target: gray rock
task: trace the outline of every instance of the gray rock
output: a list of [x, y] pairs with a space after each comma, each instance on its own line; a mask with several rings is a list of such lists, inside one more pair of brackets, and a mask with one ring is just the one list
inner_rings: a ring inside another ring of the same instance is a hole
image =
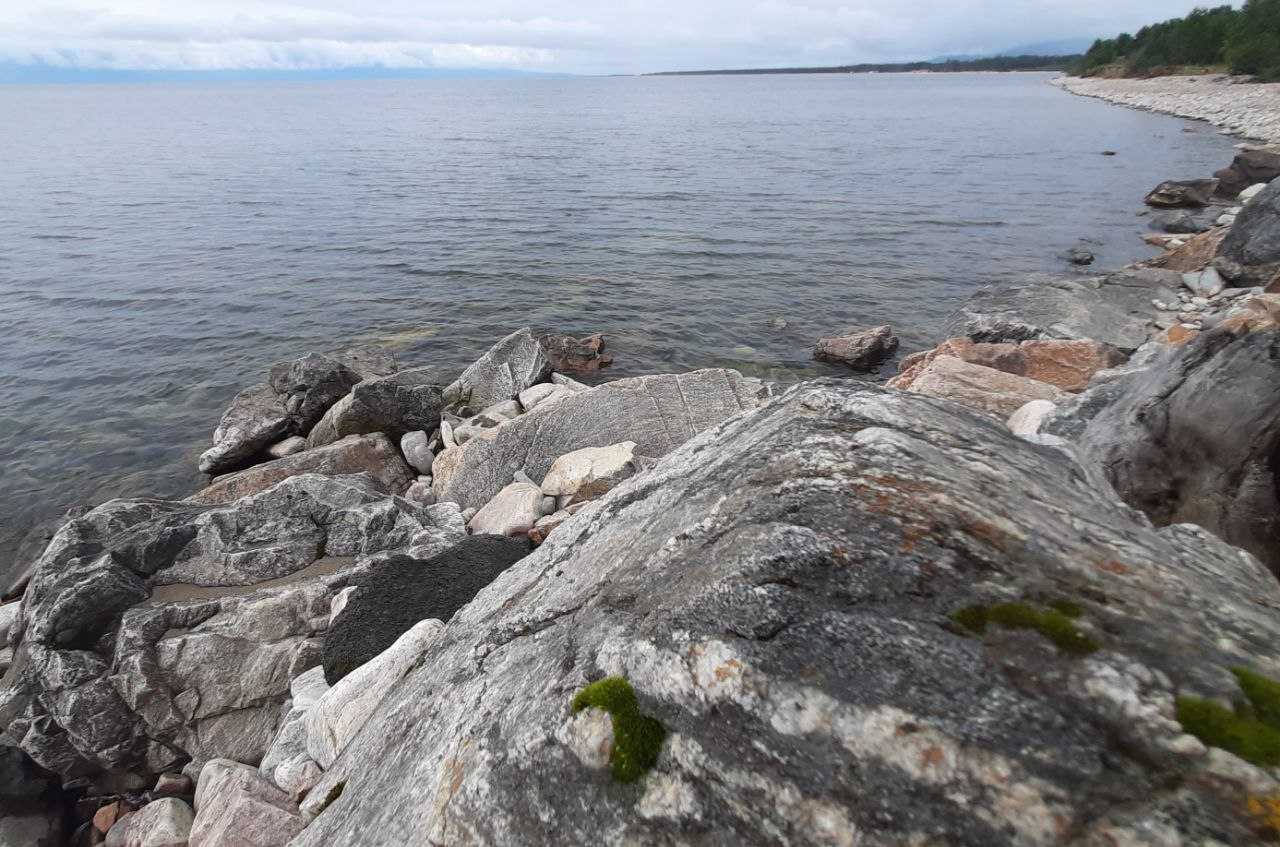
[[211, 484], [187, 499], [200, 503], [225, 503], [266, 490], [288, 478], [310, 474], [329, 476], [365, 475], [370, 483], [385, 493], [396, 494], [404, 491], [414, 479], [414, 474], [392, 442], [382, 432], [348, 437], [336, 442], [255, 466], [239, 472], [216, 478]]
[[433, 431], [440, 423], [441, 389], [438, 383], [438, 371], [433, 368], [416, 368], [400, 371], [389, 376], [366, 380], [356, 385], [351, 392], [330, 408], [308, 436], [308, 446], [312, 448], [334, 442], [346, 436], [380, 432], [395, 436], [418, 430]]
[[586, 448], [569, 453], [556, 459], [541, 483], [541, 492], [555, 498], [568, 496], [568, 503], [590, 500], [603, 495], [623, 480], [632, 476], [640, 469], [642, 463], [635, 453], [635, 445], [632, 441], [599, 448]]
[[[259, 766], [260, 775], [296, 801], [311, 788], [319, 777], [318, 765], [307, 752], [306, 715], [329, 689], [321, 665], [306, 671], [291, 681], [289, 688], [291, 698], [286, 707], [278, 729]], [[349, 586], [344, 592], [352, 590]]]
[[[1198, 295], [1202, 295], [1206, 297], [1218, 294], [1224, 287], [1223, 279], [1215, 268], [1211, 266], [1201, 271], [1186, 273], [1182, 274], [1183, 283], [1189, 290]], [[1192, 303], [1203, 306], [1208, 304], [1208, 300], [1198, 299], [1193, 297]]]
[[538, 519], [543, 516], [543, 494], [538, 486], [520, 482], [513, 482], [505, 487], [480, 509], [468, 523], [468, 530], [473, 534], [496, 534], [520, 538], [526, 536]]
[[293, 423], [280, 397], [268, 383], [260, 383], [245, 389], [236, 395], [223, 415], [213, 437], [213, 446], [200, 455], [199, 468], [201, 472], [213, 474], [236, 470], [250, 463], [270, 446], [292, 433]]
[[430, 557], [389, 556], [355, 580], [356, 590], [330, 627], [324, 650], [325, 678], [331, 685], [391, 646], [397, 638], [419, 621], [430, 619], [446, 621], [503, 571], [529, 552], [527, 541], [492, 535], [468, 536], [449, 549]]
[[583, 391], [588, 390], [591, 386], [557, 372], [552, 372], [550, 376], [552, 384], [557, 385], [575, 391]]
[[541, 383], [523, 390], [518, 396], [518, 400], [524, 410], [529, 411], [541, 402], [570, 391], [567, 387], [552, 383]]
[[855, 369], [869, 369], [896, 352], [900, 342], [888, 325], [868, 329], [820, 339], [813, 349], [812, 354], [815, 360], [844, 364]]
[[1196, 217], [1195, 213], [1184, 209], [1173, 209], [1152, 212], [1150, 218], [1154, 227], [1167, 233], [1178, 234], [1194, 234], [1208, 230], [1208, 225]]
[[456, 502], [464, 508], [483, 506], [510, 482], [515, 471], [523, 471], [533, 480], [542, 480], [557, 457], [585, 447], [603, 447], [626, 441], [635, 442], [637, 455], [661, 457], [692, 436], [758, 404], [754, 390], [736, 370], [708, 369], [685, 374], [657, 375], [620, 380], [571, 394], [553, 403], [542, 403], [527, 413], [495, 429], [483, 431], [462, 446], [439, 455], [433, 468], [434, 486], [439, 499]]
[[0, 844], [16, 847], [60, 847], [63, 843], [62, 832], [64, 800], [61, 779], [36, 764], [6, 735], [0, 735]]
[[305, 822], [294, 803], [278, 789], [259, 777], [255, 769], [234, 761], [221, 759], [211, 761], [202, 768], [195, 798], [196, 814], [190, 833], [189, 847], [282, 847], [303, 829]]
[[1146, 196], [1145, 201], [1150, 206], [1165, 208], [1184, 207], [1188, 206], [1201, 207], [1209, 205], [1219, 186], [1218, 179], [1202, 179], [1179, 181], [1173, 180], [1162, 182]]
[[497, 403], [516, 398], [520, 392], [546, 379], [551, 370], [551, 363], [543, 348], [527, 327], [512, 333], [497, 343], [478, 360], [466, 369], [461, 376], [444, 390], [444, 406], [451, 408], [470, 406], [477, 409], [484, 409]]
[[409, 671], [429, 660], [429, 649], [443, 627], [440, 620], [429, 619], [418, 622], [398, 637], [390, 646], [347, 674], [322, 696], [303, 718], [307, 754], [322, 768], [328, 768], [375, 712], [387, 692], [404, 678]]
[[15, 660], [0, 695], [0, 722], [38, 763], [67, 777], [134, 773], [146, 784], [160, 773], [220, 755], [257, 763], [273, 736], [292, 678], [321, 660], [321, 641], [328, 624], [331, 599], [371, 560], [354, 558], [398, 548], [433, 555], [465, 537], [461, 516], [453, 505], [425, 508], [382, 494], [362, 479], [299, 476], [228, 506], [140, 499], [110, 501], [60, 530], [42, 557], [24, 601], [23, 629], [15, 635]]
[[406, 433], [400, 438], [400, 445], [401, 451], [409, 465], [420, 474], [430, 474], [432, 465], [435, 457], [429, 446], [430, 440], [427, 432], [419, 430]]
[[118, 844], [122, 847], [187, 847], [194, 817], [191, 807], [179, 798], [167, 797], [148, 803], [138, 810], [119, 819], [111, 829], [107, 841], [108, 845]]
[[[674, 843], [1035, 845], [1116, 842], [1116, 830], [1167, 833], [1166, 843], [1257, 843], [1244, 792], [1280, 788], [1272, 776], [1186, 736], [1175, 719], [1175, 695], [1242, 697], [1228, 666], [1244, 662], [1274, 674], [1280, 663], [1280, 585], [1255, 559], [1190, 526], [1155, 529], [1103, 490], [1058, 448], [1027, 443], [993, 422], [933, 399], [824, 381], [800, 385], [765, 407], [702, 434], [561, 525], [538, 551], [506, 571], [449, 621], [424, 662], [395, 687], [309, 796], [329, 800], [293, 845]], [[570, 703], [586, 683], [615, 675], [631, 683], [640, 713], [660, 722], [667, 734], [652, 768], [631, 785], [611, 781], [609, 716], [591, 709], [575, 715]], [[1097, 640], [1098, 650], [1066, 629], [1059, 647], [1035, 629], [968, 629], [952, 617], [966, 606], [1007, 602], [1080, 604], [1075, 630]]]
[[1085, 266], [1092, 264], [1096, 258], [1094, 253], [1086, 248], [1081, 246], [1076, 246], [1066, 251], [1063, 255], [1063, 259], [1074, 265]]
[[311, 353], [293, 361], [274, 365], [269, 372], [268, 384], [278, 396], [285, 412], [291, 417], [293, 432], [307, 433], [332, 405], [349, 393], [362, 377], [336, 359], [317, 353]]
[[1280, 452], [1280, 331], [1255, 332], [1239, 337], [1225, 330], [1204, 333], [1177, 350], [1165, 366], [1151, 368], [1128, 382], [1121, 396], [1094, 416], [1077, 438], [1081, 451], [1106, 470], [1118, 493], [1129, 503], [1145, 512], [1156, 524], [1195, 523], [1254, 553], [1280, 574], [1280, 480], [1277, 475]]
[[[1276, 180], [1245, 206], [1219, 248], [1218, 255], [1243, 266], [1270, 266], [1280, 263], [1280, 180]], [[1263, 283], [1270, 280], [1268, 275]]]
[[1151, 301], [1176, 302], [1178, 297], [1171, 288], [1181, 283], [1177, 273], [1154, 270], [1120, 272], [1103, 277], [1063, 277], [1035, 274], [1022, 283], [981, 289], [944, 323], [941, 338], [967, 337], [980, 342], [1006, 342], [1039, 339], [1088, 339], [1109, 344], [1128, 354], [1144, 343], [1153, 331], [1160, 312]]

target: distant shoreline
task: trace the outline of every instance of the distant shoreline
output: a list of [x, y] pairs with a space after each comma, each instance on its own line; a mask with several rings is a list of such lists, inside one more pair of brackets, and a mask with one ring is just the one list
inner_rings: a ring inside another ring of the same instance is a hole
[[927, 61], [900, 63], [867, 63], [839, 66], [771, 68], [725, 69], [685, 71], [670, 71], [650, 73], [641, 76], [696, 76], [741, 75], [858, 74], [896, 73], [1025, 72], [1064, 72], [1080, 60], [1080, 55], [1055, 56], [1035, 55], [1019, 55], [967, 60]]

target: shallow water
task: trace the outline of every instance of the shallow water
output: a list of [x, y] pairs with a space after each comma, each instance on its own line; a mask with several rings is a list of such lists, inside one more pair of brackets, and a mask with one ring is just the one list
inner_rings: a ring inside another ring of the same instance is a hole
[[553, 79], [28, 87], [0, 87], [0, 569], [20, 534], [69, 507], [124, 495], [180, 495], [201, 484], [194, 465], [228, 399], [278, 360], [370, 341], [393, 347], [404, 361], [462, 366], [510, 328], [606, 333], [616, 375], [727, 365], [780, 380], [839, 370], [808, 361], [815, 337], [840, 329], [892, 323], [909, 351], [926, 346], [941, 318], [978, 285], [1064, 265], [1056, 256], [1084, 238], [1106, 266], [1144, 257], [1141, 195], [1163, 178], [1203, 176], [1230, 160], [1231, 142], [1202, 125], [1118, 108], [1055, 90], [1042, 74]]

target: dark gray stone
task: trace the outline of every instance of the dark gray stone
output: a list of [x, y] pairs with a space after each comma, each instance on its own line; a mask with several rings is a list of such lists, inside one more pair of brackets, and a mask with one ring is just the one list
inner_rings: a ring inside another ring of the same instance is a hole
[[1175, 209], [1152, 212], [1150, 218], [1154, 227], [1164, 232], [1174, 234], [1194, 234], [1202, 232], [1208, 229], [1208, 224], [1196, 217], [1195, 213], [1184, 209]]
[[60, 847], [64, 843], [62, 839], [64, 803], [61, 781], [57, 776], [35, 764], [8, 736], [0, 735], [0, 844], [16, 847]]
[[1179, 349], [1166, 366], [1151, 368], [1130, 381], [1118, 398], [1096, 414], [1078, 436], [1079, 449], [1106, 471], [1120, 496], [1159, 524], [1195, 523], [1250, 551], [1280, 575], [1280, 331], [1255, 332], [1239, 338], [1225, 329], [1204, 333]]
[[403, 370], [389, 376], [366, 380], [357, 384], [348, 395], [332, 406], [308, 436], [308, 447], [313, 448], [334, 442], [347, 436], [381, 432], [396, 438], [405, 433], [419, 430], [432, 431], [439, 425], [442, 405], [437, 369], [428, 367]]
[[1155, 328], [1155, 321], [1161, 314], [1151, 301], [1177, 302], [1174, 288], [1182, 282], [1179, 274], [1153, 269], [1120, 272], [1102, 277], [1034, 275], [1023, 282], [981, 289], [944, 322], [941, 338], [967, 337], [980, 342], [1017, 342], [1036, 339], [1089, 339], [1109, 344], [1126, 353], [1131, 352], [1146, 341]]
[[1243, 266], [1272, 266], [1280, 262], [1280, 180], [1275, 180], [1243, 208], [1219, 249], [1218, 255]]
[[[1241, 698], [1230, 665], [1280, 668], [1280, 585], [1254, 558], [1193, 527], [1155, 528], [1100, 488], [1062, 450], [1026, 443], [1004, 427], [940, 400], [824, 380], [800, 385], [773, 402], [700, 435], [578, 513], [458, 612], [333, 763], [303, 806], [319, 813], [292, 846], [439, 844], [938, 844], [983, 846], [1142, 842], [1126, 833], [1160, 832], [1165, 843], [1257, 844], [1242, 784], [1274, 792], [1274, 778], [1187, 738], [1174, 718], [1175, 694]], [[606, 758], [611, 723], [593, 711], [575, 715], [570, 703], [586, 683], [613, 675], [630, 681], [642, 712], [668, 732], [653, 769], [632, 785], [612, 782]], [[951, 617], [966, 606], [1017, 600], [1037, 606], [1063, 599], [1081, 606], [1075, 625], [1101, 647], [1087, 656], [1065, 652], [1032, 629], [967, 630]], [[1248, 772], [1237, 780], [1214, 777], [1235, 768]]]
[[391, 646], [397, 638], [420, 621], [431, 619], [447, 621], [502, 572], [529, 553], [530, 546], [527, 540], [497, 535], [473, 535], [434, 557], [422, 559], [401, 555], [384, 556], [355, 581], [356, 590], [330, 626], [325, 642], [323, 661], [326, 681], [331, 685]]
[[1238, 152], [1229, 167], [1215, 173], [1214, 176], [1220, 181], [1219, 192], [1228, 197], [1234, 197], [1247, 188], [1260, 183], [1268, 183], [1280, 175], [1280, 149], [1255, 149]]
[[293, 432], [307, 433], [333, 404], [348, 394], [360, 380], [361, 376], [335, 359], [318, 353], [312, 353], [290, 362], [277, 364], [271, 368], [268, 382], [279, 397], [292, 422]]

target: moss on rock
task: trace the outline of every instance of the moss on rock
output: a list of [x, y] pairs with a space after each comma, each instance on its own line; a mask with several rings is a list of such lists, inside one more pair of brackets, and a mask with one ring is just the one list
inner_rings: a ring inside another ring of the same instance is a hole
[[[1040, 609], [1025, 602], [1006, 602], [989, 606], [973, 605], [964, 608], [952, 615], [953, 620], [975, 633], [984, 633], [987, 625], [993, 623], [1008, 629], [1032, 629], [1042, 634], [1064, 652], [1076, 655], [1085, 655], [1096, 651], [1099, 647], [1098, 642], [1076, 626], [1066, 611], [1059, 607]], [[1077, 605], [1073, 610], [1080, 610]]]
[[1238, 703], [1234, 711], [1210, 700], [1187, 696], [1177, 698], [1177, 716], [1184, 729], [1208, 745], [1221, 748], [1257, 765], [1280, 765], [1280, 683], [1242, 666], [1231, 667], [1247, 702]]
[[610, 677], [588, 685], [575, 696], [571, 706], [575, 713], [588, 708], [598, 708], [610, 714], [613, 722], [614, 746], [610, 761], [613, 778], [620, 782], [628, 783], [637, 781], [656, 763], [667, 732], [660, 722], [640, 713], [634, 691], [629, 683], [621, 677]]

